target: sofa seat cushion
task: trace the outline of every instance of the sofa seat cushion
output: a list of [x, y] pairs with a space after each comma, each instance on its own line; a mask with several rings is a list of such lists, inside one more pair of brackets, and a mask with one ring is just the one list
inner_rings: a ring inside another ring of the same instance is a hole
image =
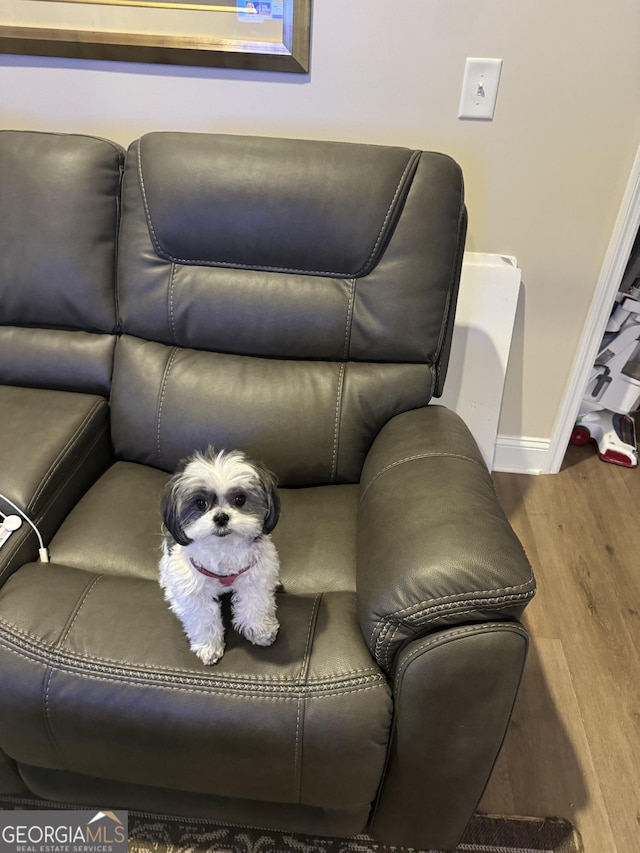
[[[110, 462], [110, 445], [107, 401], [103, 397], [89, 394], [0, 385], [0, 490], [38, 525], [45, 540], [49, 539], [69, 510]], [[26, 522], [7, 542], [0, 553], [0, 583], [14, 565], [34, 559], [37, 555], [37, 541]], [[7, 514], [15, 512], [12, 507], [0, 498], [0, 510]]]
[[392, 713], [389, 686], [367, 649], [358, 624], [354, 592], [278, 595], [280, 634], [272, 647], [256, 648], [227, 627], [227, 651], [215, 667], [204, 666], [190, 651], [179, 623], [169, 611], [157, 582], [142, 578], [95, 573], [62, 565], [37, 563], [19, 568], [0, 591], [0, 679], [4, 688], [0, 712], [0, 749], [19, 763], [125, 782], [215, 795], [343, 809], [356, 808], [372, 801], [382, 776]]
[[[160, 495], [170, 475], [152, 467], [130, 462], [117, 462], [107, 470], [70, 513], [51, 543], [50, 552], [54, 562], [99, 573], [157, 579], [161, 544]], [[355, 591], [356, 523], [359, 488], [356, 484], [280, 490], [282, 508], [280, 520], [272, 535], [280, 556], [282, 585], [287, 593], [310, 593], [330, 591]]]

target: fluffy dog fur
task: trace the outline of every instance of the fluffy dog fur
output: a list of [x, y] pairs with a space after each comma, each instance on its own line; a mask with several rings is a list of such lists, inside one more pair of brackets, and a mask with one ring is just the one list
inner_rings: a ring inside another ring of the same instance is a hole
[[164, 538], [159, 581], [171, 609], [181, 621], [193, 652], [206, 664], [215, 664], [224, 653], [224, 632], [219, 599], [225, 593], [232, 593], [233, 627], [254, 645], [269, 646], [274, 642], [279, 628], [276, 613], [275, 591], [279, 583], [279, 558], [269, 535], [278, 521], [280, 507], [274, 474], [239, 451], [215, 450], [210, 447], [206, 453], [195, 453], [170, 480], [162, 499]]

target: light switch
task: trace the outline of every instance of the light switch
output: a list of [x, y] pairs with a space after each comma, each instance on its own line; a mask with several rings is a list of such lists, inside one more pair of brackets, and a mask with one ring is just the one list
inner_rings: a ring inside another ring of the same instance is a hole
[[469, 119], [492, 120], [494, 115], [496, 101], [502, 66], [502, 59], [484, 58], [467, 58], [465, 66], [458, 117], [462, 119]]

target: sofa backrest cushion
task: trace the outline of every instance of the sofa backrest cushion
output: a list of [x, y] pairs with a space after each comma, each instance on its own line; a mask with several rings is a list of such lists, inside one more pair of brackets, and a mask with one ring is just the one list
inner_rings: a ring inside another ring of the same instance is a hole
[[110, 384], [117, 319], [115, 304], [115, 265], [120, 183], [125, 152], [117, 145], [102, 139], [80, 135], [1, 130], [0, 143], [0, 383], [108, 394]]
[[123, 188], [123, 215], [119, 250], [118, 299], [123, 337], [118, 346], [114, 370], [112, 431], [117, 453], [124, 458], [171, 470], [195, 448], [208, 444], [241, 447], [271, 466], [286, 486], [358, 481], [365, 454], [381, 426], [396, 413], [427, 404], [440, 385], [448, 351], [464, 239], [465, 219], [462, 176], [456, 163], [444, 155], [380, 146], [200, 134], [158, 133], [146, 135], [128, 149]]

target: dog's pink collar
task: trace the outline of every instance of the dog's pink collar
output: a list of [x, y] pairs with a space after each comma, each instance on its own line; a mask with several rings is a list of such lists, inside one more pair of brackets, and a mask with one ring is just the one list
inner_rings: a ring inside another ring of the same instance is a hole
[[234, 574], [223, 575], [212, 572], [208, 570], [190, 557], [190, 561], [192, 565], [197, 571], [206, 576], [216, 579], [224, 586], [229, 586], [241, 575], [248, 571], [255, 566], [256, 562], [254, 558], [249, 564], [236, 573]]

